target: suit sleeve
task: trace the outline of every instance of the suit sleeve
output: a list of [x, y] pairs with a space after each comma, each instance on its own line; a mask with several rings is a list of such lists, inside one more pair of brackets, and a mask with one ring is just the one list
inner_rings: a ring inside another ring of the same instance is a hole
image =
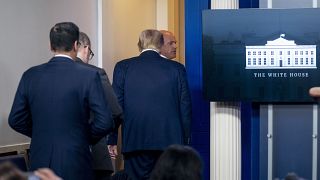
[[112, 116], [110, 109], [111, 109], [105, 99], [106, 99], [101, 82], [101, 78], [98, 72], [97, 72], [94, 79], [90, 83], [88, 99], [90, 109], [94, 114], [94, 118], [90, 125], [91, 133], [91, 143], [95, 144], [97, 142], [103, 137], [107, 135], [114, 127], [115, 126], [113, 121]]
[[113, 120], [114, 120], [116, 127], [118, 127], [122, 122], [122, 109], [119, 104], [118, 101], [118, 100], [113, 89], [106, 73], [102, 68], [99, 72], [100, 74], [102, 86], [103, 87], [106, 99], [111, 111]]
[[191, 104], [191, 100], [189, 88], [186, 76], [186, 72], [184, 67], [181, 64], [180, 74], [179, 72], [180, 78], [180, 113], [182, 121], [183, 128], [184, 134], [184, 142], [186, 145], [190, 144], [191, 138], [191, 121], [192, 117], [191, 108], [192, 110]]
[[28, 100], [26, 94], [25, 80], [24, 75], [23, 75], [21, 79], [15, 95], [14, 101], [12, 107], [9, 117], [8, 122], [11, 128], [12, 128], [16, 131], [29, 137], [33, 136], [32, 135], [32, 122], [31, 111], [28, 104]]
[[[125, 70], [123, 64], [124, 63], [118, 62], [115, 67], [114, 69], [113, 78], [113, 82], [112, 86], [116, 95], [118, 102], [121, 108], [123, 109], [124, 99], [124, 86], [125, 74]], [[115, 129], [112, 133], [109, 134], [107, 141], [108, 144], [111, 145], [117, 144], [118, 130], [120, 124], [117, 124], [117, 125]], [[123, 120], [123, 115], [122, 113], [121, 119]]]

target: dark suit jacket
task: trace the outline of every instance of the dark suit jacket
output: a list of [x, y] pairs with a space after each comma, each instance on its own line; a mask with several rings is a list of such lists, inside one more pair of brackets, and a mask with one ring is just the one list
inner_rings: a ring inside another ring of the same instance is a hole
[[[30, 153], [30, 165], [32, 170], [42, 167], [49, 167], [58, 175], [67, 180], [72, 179], [92, 179], [92, 175], [91, 154], [89, 148], [89, 144], [96, 143], [110, 131], [114, 126], [108, 105], [105, 100], [100, 76], [97, 70], [81, 65], [66, 57], [54, 57], [47, 63], [37, 66], [31, 68], [24, 73], [19, 84], [9, 118], [9, 125], [15, 130], [27, 136], [31, 137]], [[91, 110], [96, 114], [94, 119], [90, 124], [88, 121]]]
[[113, 83], [114, 89], [124, 113], [124, 120], [122, 126], [122, 152], [130, 152], [138, 150], [164, 150], [168, 145], [175, 144], [185, 144], [190, 137], [191, 109], [191, 100], [184, 66], [177, 62], [163, 58], [155, 51], [149, 50], [140, 54], [140, 56], [124, 60], [117, 63], [114, 70]]
[[[109, 105], [112, 115], [114, 122], [117, 122], [122, 121], [122, 110], [117, 100], [117, 98], [114, 92], [107, 75], [104, 69], [88, 64], [84, 63], [81, 59], [77, 58], [76, 61], [77, 62], [85, 66], [87, 66], [97, 70], [99, 72], [103, 89], [105, 94], [106, 100]], [[111, 159], [107, 149], [107, 142], [106, 137], [103, 137], [97, 144], [92, 147], [93, 167], [94, 170], [104, 170], [113, 171], [113, 167]], [[91, 119], [95, 116], [93, 114], [93, 116], [89, 118]]]

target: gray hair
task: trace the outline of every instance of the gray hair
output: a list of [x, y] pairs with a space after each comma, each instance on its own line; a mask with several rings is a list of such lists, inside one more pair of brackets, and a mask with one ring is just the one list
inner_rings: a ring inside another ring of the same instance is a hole
[[83, 32], [80, 32], [79, 35], [79, 43], [80, 41], [81, 45], [86, 46], [91, 46], [91, 43], [89, 38], [88, 35]]
[[160, 49], [164, 42], [162, 33], [160, 31], [152, 29], [149, 29], [142, 31], [139, 37], [138, 46], [140, 52], [144, 49], [154, 49], [158, 51], [160, 51]]

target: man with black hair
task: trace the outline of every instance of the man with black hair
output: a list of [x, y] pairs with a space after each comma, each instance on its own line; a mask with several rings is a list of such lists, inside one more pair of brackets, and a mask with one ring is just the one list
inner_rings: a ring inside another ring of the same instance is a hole
[[202, 160], [198, 152], [190, 146], [185, 146], [177, 144], [169, 146], [162, 154], [159, 158], [153, 170], [151, 175], [150, 180], [170, 180], [168, 179], [175, 180], [201, 180], [202, 178], [203, 167]]
[[[79, 35], [79, 29], [74, 23], [68, 22], [58, 23], [50, 29], [50, 40], [51, 50], [55, 55], [48, 62], [31, 68], [24, 73], [20, 81], [9, 117], [9, 124], [14, 130], [31, 138], [30, 151], [30, 166], [31, 170], [46, 167], [52, 169], [57, 175], [66, 180], [74, 179], [81, 180], [79, 179], [89, 180], [93, 178], [92, 173], [91, 155], [89, 145], [96, 143], [109, 132], [113, 129], [114, 123], [107, 103], [104, 96], [103, 89], [100, 76], [97, 70], [82, 65], [74, 61], [77, 55]], [[91, 123], [88, 120], [90, 116], [90, 111], [94, 112], [94, 118]]]

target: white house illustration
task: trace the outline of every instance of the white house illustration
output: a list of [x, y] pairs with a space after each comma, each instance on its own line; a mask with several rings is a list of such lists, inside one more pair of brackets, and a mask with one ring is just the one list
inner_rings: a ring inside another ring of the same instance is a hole
[[246, 69], [294, 69], [317, 68], [316, 63], [316, 45], [296, 45], [294, 41], [285, 39], [282, 33], [279, 38], [272, 41], [268, 41], [264, 46], [246, 46]]

